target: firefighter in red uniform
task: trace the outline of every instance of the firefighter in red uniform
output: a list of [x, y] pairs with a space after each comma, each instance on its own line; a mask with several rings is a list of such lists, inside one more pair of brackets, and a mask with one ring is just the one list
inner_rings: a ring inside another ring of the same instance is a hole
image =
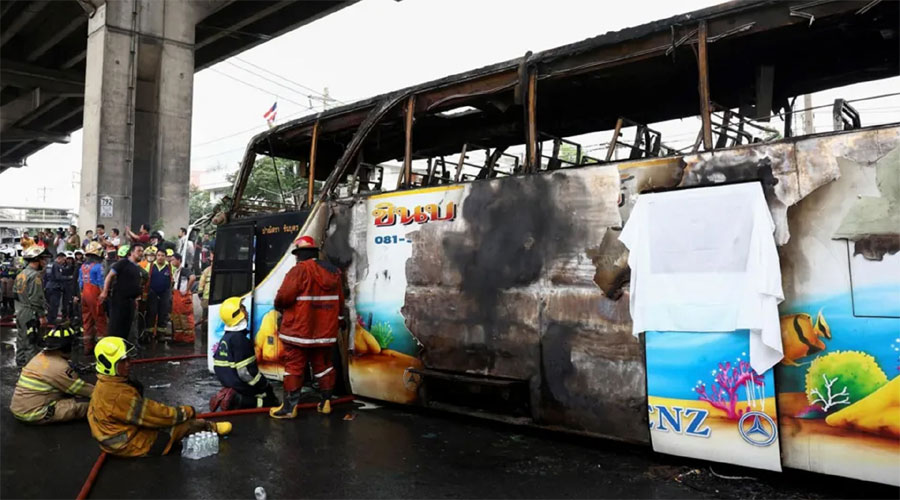
[[283, 404], [270, 410], [270, 416], [277, 418], [295, 418], [307, 363], [311, 364], [313, 376], [318, 380], [321, 398], [317, 411], [326, 414], [331, 412], [330, 400], [336, 377], [332, 361], [332, 351], [337, 342], [340, 314], [343, 307], [343, 290], [340, 270], [329, 262], [318, 259], [319, 250], [314, 239], [309, 236], [302, 236], [295, 241], [293, 253], [297, 259], [297, 263], [287, 274], [274, 300], [274, 307], [283, 314], [278, 337], [283, 341], [285, 365]]

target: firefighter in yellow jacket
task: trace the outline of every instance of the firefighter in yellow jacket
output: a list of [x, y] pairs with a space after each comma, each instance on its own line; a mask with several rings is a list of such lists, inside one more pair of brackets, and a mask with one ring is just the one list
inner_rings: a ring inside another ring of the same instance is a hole
[[83, 419], [87, 413], [88, 401], [76, 401], [76, 395], [87, 399], [91, 396], [94, 386], [81, 379], [69, 363], [74, 337], [73, 331], [66, 326], [59, 326], [46, 334], [42, 342], [43, 350], [34, 356], [23, 368], [15, 387], [10, 406], [10, 410], [18, 420], [32, 424], [43, 424]]
[[98, 381], [93, 393], [87, 415], [93, 437], [98, 441], [102, 450], [113, 455], [128, 457], [166, 455], [184, 436], [202, 431], [214, 431], [221, 435], [229, 434], [233, 426], [228, 422], [215, 423], [196, 418], [196, 410], [190, 406], [170, 406], [142, 397], [143, 388], [140, 382], [128, 378], [133, 346], [120, 337], [105, 337], [98, 342], [95, 348], [96, 365]]

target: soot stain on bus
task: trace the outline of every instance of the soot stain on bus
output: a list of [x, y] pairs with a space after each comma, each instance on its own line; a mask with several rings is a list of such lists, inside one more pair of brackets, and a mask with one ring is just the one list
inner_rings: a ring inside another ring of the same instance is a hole
[[[472, 320], [489, 324], [496, 318], [496, 307], [501, 290], [532, 284], [540, 278], [545, 265], [571, 250], [585, 236], [576, 216], [564, 210], [564, 200], [556, 200], [552, 182], [579, 182], [558, 173], [548, 177], [539, 176], [503, 179], [501, 195], [499, 183], [475, 183], [463, 206], [462, 214], [467, 223], [468, 230], [465, 234], [446, 235], [443, 242], [444, 253], [462, 277], [460, 288], [463, 293], [476, 299], [481, 306], [479, 315]], [[589, 195], [585, 186], [578, 186], [584, 197]]]
[[329, 233], [323, 244], [322, 250], [328, 260], [343, 270], [345, 270], [354, 261], [354, 252], [350, 242], [350, 238], [352, 215], [352, 209], [342, 204], [334, 203], [331, 206], [331, 219], [329, 222]]

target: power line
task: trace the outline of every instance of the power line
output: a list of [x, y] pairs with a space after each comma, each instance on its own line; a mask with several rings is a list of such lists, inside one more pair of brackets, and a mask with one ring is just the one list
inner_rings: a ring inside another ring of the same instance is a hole
[[[259, 125], [243, 130], [239, 131], [194, 145], [191, 147], [199, 147], [217, 142], [243, 134], [249, 132], [255, 131], [259, 129], [263, 125]], [[288, 119], [303, 115], [307, 111], [302, 111], [285, 116], [284, 119]]]
[[218, 70], [215, 68], [210, 68], [212, 71], [255, 89], [264, 92], [268, 94], [274, 95], [278, 98], [305, 108], [315, 111], [312, 107], [308, 106], [308, 105], [297, 102], [266, 89], [257, 86], [252, 84], [233, 76]]
[[308, 98], [312, 97], [297, 90], [269, 78], [263, 75], [261, 75], [251, 70], [238, 65], [230, 61], [225, 61], [234, 67], [261, 79], [271, 83], [287, 90]]
[[275, 76], [291, 84], [323, 97], [327, 98], [341, 104], [346, 104], [345, 102], [326, 95], [321, 92], [301, 84], [253, 63], [236, 56], [233, 58], [243, 63]]

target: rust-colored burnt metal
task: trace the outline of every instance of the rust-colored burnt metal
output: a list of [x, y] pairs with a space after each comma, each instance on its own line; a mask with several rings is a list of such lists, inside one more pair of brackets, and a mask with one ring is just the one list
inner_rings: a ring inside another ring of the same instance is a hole
[[[702, 114], [702, 102], [715, 102], [724, 109], [782, 106], [790, 96], [900, 74], [900, 49], [897, 44], [900, 2], [882, 2], [861, 10], [857, 2], [748, 1], [733, 2], [595, 37], [583, 41], [418, 85], [400, 92], [415, 97], [415, 158], [458, 154], [463, 143], [507, 146], [530, 143], [528, 136], [544, 133], [564, 137], [614, 128], [620, 115], [643, 124]], [[296, 159], [308, 157], [314, 124], [320, 122], [316, 180], [326, 181], [367, 116], [389, 96], [383, 95], [282, 124], [252, 139], [242, 169], [252, 168], [254, 154], [271, 154]], [[371, 164], [404, 157], [406, 132], [404, 108], [391, 107], [357, 148]], [[238, 207], [247, 175], [242, 171], [232, 196]], [[477, 111], [452, 117], [440, 113], [467, 105]], [[706, 119], [701, 139], [709, 149], [714, 146]], [[764, 95], [757, 95], [760, 75], [766, 75]], [[522, 85], [522, 68], [535, 79]], [[530, 87], [534, 89], [534, 99], [515, 99], [526, 96]]]
[[708, 55], [707, 43], [708, 41], [708, 29], [706, 20], [701, 20], [698, 29], [698, 62], [700, 105], [700, 114], [702, 122], [702, 133], [704, 149], [708, 150], [712, 149], [712, 132], [710, 110], [710, 97], [709, 78]]

